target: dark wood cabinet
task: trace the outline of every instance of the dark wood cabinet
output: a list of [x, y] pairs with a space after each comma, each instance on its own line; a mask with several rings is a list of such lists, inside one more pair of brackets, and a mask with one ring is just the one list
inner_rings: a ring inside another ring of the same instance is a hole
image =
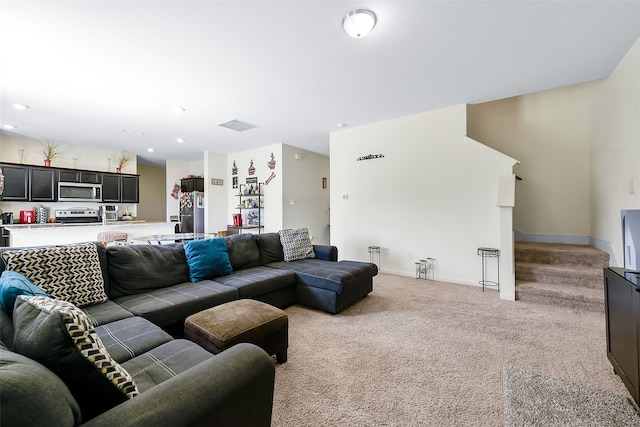
[[135, 175], [109, 174], [106, 173], [102, 175], [103, 202], [132, 203], [139, 203], [139, 176]]
[[181, 192], [191, 192], [195, 191], [204, 192], [204, 178], [200, 177], [193, 178], [185, 178], [181, 179]]
[[4, 190], [2, 196], [2, 200], [7, 201], [28, 201], [29, 195], [29, 168], [26, 166], [4, 164], [0, 164], [0, 167], [4, 176]]
[[607, 356], [613, 366], [616, 373], [620, 377], [636, 403], [640, 405], [640, 370], [639, 347], [640, 341], [639, 337], [640, 327], [640, 273], [614, 267], [609, 267], [604, 269], [606, 332]]
[[121, 179], [122, 179], [121, 188], [121, 202], [126, 203], [139, 203], [139, 176], [127, 176], [123, 175]]
[[57, 201], [57, 187], [58, 177], [57, 170], [46, 167], [42, 168], [30, 167], [30, 201], [43, 201], [50, 202]]
[[58, 169], [58, 180], [64, 182], [88, 183], [95, 184], [102, 184], [102, 173], [98, 172], [87, 171], [68, 169], [70, 170], [62, 169]]

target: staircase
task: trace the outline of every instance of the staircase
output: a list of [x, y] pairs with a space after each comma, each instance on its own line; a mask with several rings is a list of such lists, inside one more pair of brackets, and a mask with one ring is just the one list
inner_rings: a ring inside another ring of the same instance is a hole
[[573, 308], [582, 308], [604, 312], [603, 268], [609, 265], [609, 254], [593, 247], [584, 245], [549, 244], [541, 243], [515, 242], [516, 299], [521, 300], [558, 305]]

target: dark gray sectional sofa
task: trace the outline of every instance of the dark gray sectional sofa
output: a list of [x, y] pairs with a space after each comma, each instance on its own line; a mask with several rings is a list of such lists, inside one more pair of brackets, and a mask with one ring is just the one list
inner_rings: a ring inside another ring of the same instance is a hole
[[[14, 323], [17, 311], [27, 308], [23, 301], [16, 302], [13, 319], [4, 309], [0, 309], [0, 410], [2, 426], [23, 425], [147, 425], [161, 426], [202, 425], [270, 426], [274, 379], [273, 360], [261, 349], [251, 344], [242, 344], [214, 356], [197, 345], [181, 338], [184, 321], [191, 314], [236, 299], [249, 298], [265, 302], [281, 308], [297, 303], [335, 314], [372, 292], [373, 277], [378, 273], [375, 264], [338, 260], [336, 247], [314, 245], [314, 258], [285, 262], [279, 233], [233, 235], [225, 238], [233, 274], [191, 282], [183, 244], [103, 246], [95, 242], [108, 301], [82, 307], [95, 326], [95, 331], [113, 359], [133, 377], [141, 394], [112, 407], [104, 407], [87, 389], [85, 393], [66, 386], [63, 378], [15, 349], [17, 341], [30, 339]], [[0, 249], [0, 255], [14, 248]]]

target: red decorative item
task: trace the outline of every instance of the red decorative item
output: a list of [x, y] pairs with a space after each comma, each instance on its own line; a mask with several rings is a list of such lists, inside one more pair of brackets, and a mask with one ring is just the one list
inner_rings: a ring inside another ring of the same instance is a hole
[[51, 165], [51, 160], [47, 159], [44, 160], [44, 164], [46, 167], [50, 167]]
[[250, 160], [250, 165], [248, 169], [248, 174], [250, 175], [254, 175], [255, 171], [255, 167], [253, 165], [253, 160]]

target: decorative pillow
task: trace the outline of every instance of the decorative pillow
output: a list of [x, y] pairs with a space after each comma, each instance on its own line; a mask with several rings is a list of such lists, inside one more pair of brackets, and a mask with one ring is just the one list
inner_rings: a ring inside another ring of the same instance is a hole
[[226, 242], [224, 238], [207, 239], [188, 241], [184, 242], [184, 246], [185, 254], [189, 268], [191, 282], [195, 282], [220, 276], [232, 274], [233, 270], [231, 265]]
[[279, 231], [280, 239], [284, 254], [284, 261], [292, 261], [309, 258], [315, 258], [315, 254], [307, 228], [295, 229], [297, 230], [289, 229]]
[[6, 269], [20, 273], [28, 278], [43, 291], [52, 297], [66, 301], [79, 307], [100, 303], [107, 301], [103, 277], [97, 248], [95, 243], [85, 243], [87, 244], [52, 246], [39, 248], [6, 251], [1, 254], [6, 265]]
[[37, 296], [41, 296], [48, 297], [48, 295], [35, 285], [26, 277], [16, 272], [5, 270], [0, 278], [0, 304], [10, 315], [13, 311], [15, 301], [18, 295]]
[[13, 315], [15, 330], [14, 347], [15, 351], [37, 361], [47, 367], [62, 379], [81, 407], [83, 422], [139, 394], [137, 387], [129, 373], [113, 360], [97, 335], [92, 324], [84, 312], [68, 302], [45, 297], [21, 295], [17, 299]]

